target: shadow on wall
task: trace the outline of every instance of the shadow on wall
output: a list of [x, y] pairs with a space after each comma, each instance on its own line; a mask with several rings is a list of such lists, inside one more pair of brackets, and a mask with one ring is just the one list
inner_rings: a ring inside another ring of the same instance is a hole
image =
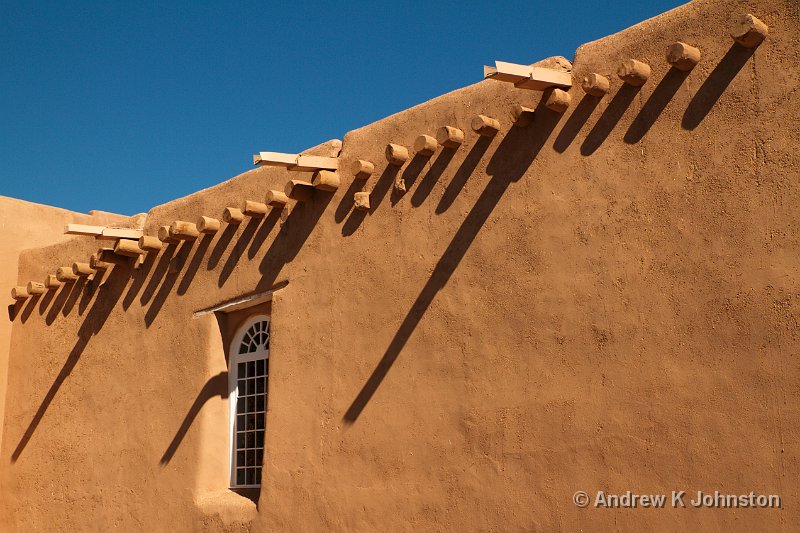
[[134, 301], [136, 296], [143, 286], [154, 266], [158, 258], [157, 254], [148, 254], [139, 269], [133, 273], [132, 283], [123, 299], [123, 309], [127, 310]]
[[418, 185], [411, 197], [411, 204], [416, 207], [420, 207], [427, 198], [457, 152], [457, 149], [443, 146], [437, 157]]
[[[123, 310], [128, 310], [138, 295], [141, 307], [147, 307], [145, 322], [148, 327], [152, 324], [178, 281], [177, 294], [182, 295], [187, 292], [198, 271], [207, 252], [214, 241], [214, 236], [204, 235], [196, 240], [185, 240], [178, 243], [170, 243], [158, 254], [147, 254], [139, 268], [132, 268], [131, 262], [117, 267], [116, 272], [124, 268], [130, 271], [131, 284], [122, 301]], [[103, 271], [98, 271], [94, 279], [88, 280], [82, 277], [75, 281], [65, 281], [59, 289], [48, 291], [43, 296], [33, 295], [25, 301], [20, 301], [8, 306], [9, 319], [14, 321], [18, 316], [22, 323], [26, 322], [38, 304], [40, 316], [46, 313], [45, 322], [50, 326], [59, 315], [68, 316], [76, 306], [81, 316], [92, 303], [95, 296], [103, 296], [97, 289], [105, 284]], [[251, 218], [237, 239], [222, 269], [219, 281], [220, 287], [229, 279], [245, 251], [250, 259], [254, 258], [279, 220], [281, 214], [279, 210], [273, 210], [264, 218]], [[215, 268], [230, 243], [234, 240], [239, 226], [229, 224], [219, 235], [208, 262], [208, 270]]]
[[641, 87], [637, 87], [627, 84], [623, 84], [587, 135], [582, 144], [580, 149], [580, 153], [585, 156], [592, 155], [603, 143], [619, 121], [632, 102], [635, 97], [639, 94]]
[[492, 136], [479, 136], [475, 143], [466, 156], [462, 163], [456, 171], [446, 188], [435, 210], [438, 215], [445, 212], [453, 203], [466, 184], [468, 179], [474, 172], [478, 164], [485, 154], [494, 137]]
[[[130, 267], [126, 265], [115, 265], [112, 269], [106, 281], [99, 289], [98, 297], [87, 314], [78, 332], [78, 339], [73, 347], [57, 377], [47, 392], [29, 425], [12, 454], [12, 462], [16, 462], [21, 455], [59, 390], [74, 369], [93, 335], [100, 331], [124, 291], [130, 276]], [[74, 284], [61, 286], [61, 291], [67, 293], [75, 292]]]
[[416, 153], [399, 178], [398, 183], [402, 183], [402, 189], [394, 188], [391, 200], [393, 207], [404, 196], [406, 191], [410, 190], [411, 188], [422, 171], [430, 161], [432, 156]]
[[209, 379], [200, 391], [188, 411], [182, 423], [171, 442], [162, 456], [160, 462], [162, 466], [167, 465], [174, 455], [197, 416], [204, 405], [213, 398], [218, 396], [224, 400], [228, 395], [228, 371], [223, 371]]
[[634, 144], [640, 141], [653, 125], [691, 72], [689, 71], [682, 71], [675, 68], [670, 69], [647, 100], [638, 114], [629, 127], [623, 138], [626, 143], [630, 144]]
[[704, 82], [692, 99], [685, 112], [682, 121], [682, 128], [689, 130], [696, 128], [708, 114], [728, 86], [755, 52], [757, 48], [746, 48], [735, 42], [723, 58]]
[[336, 223], [341, 223], [347, 216], [353, 208], [355, 203], [354, 198], [355, 193], [361, 191], [368, 181], [360, 174], [353, 177], [352, 181], [349, 188], [344, 194], [334, 213], [334, 219]]
[[179, 246], [174, 255], [167, 264], [167, 271], [145, 314], [145, 323], [146, 327], [151, 326], [157, 316], [160, 312], [169, 294], [175, 285], [182, 269], [186, 263], [194, 243], [193, 241], [183, 241]]
[[262, 259], [259, 266], [261, 278], [256, 287], [257, 292], [272, 288], [279, 273], [286, 264], [292, 261], [308, 238], [333, 198], [333, 193], [316, 189], [310, 201], [295, 204], [285, 222], [281, 227]]
[[[179, 296], [187, 293], [209, 249], [211, 249], [206, 268], [212, 271], [218, 264], [231, 242], [235, 242], [221, 270], [217, 286], [222, 287], [230, 278], [246, 251], [249, 259], [255, 257], [280, 218], [280, 211], [272, 210], [267, 216], [259, 218], [250, 218], [234, 241], [240, 226], [228, 224], [223, 231], [219, 233], [213, 248], [214, 236], [204, 234], [196, 240], [186, 240], [178, 244], [171, 244], [163, 251], [143, 292], [140, 301], [144, 306], [150, 303], [145, 315], [145, 326], [150, 327], [156, 319], [180, 278], [176, 291]], [[142, 271], [126, 297], [124, 302], [131, 302], [142, 285], [150, 267]]]
[[562, 127], [553, 145], [554, 149], [561, 154], [570, 146], [581, 129], [600, 102], [601, 98], [585, 94]]
[[[562, 115], [547, 109], [540, 103], [536, 110], [534, 122], [526, 128], [512, 127], [500, 143], [488, 164], [487, 173], [491, 179], [470, 211], [435, 267], [433, 272], [407, 314], [375, 369], [344, 415], [343, 422], [349, 426], [356, 421], [378, 388], [440, 290], [444, 288], [494, 209], [508, 188], [523, 176], [550, 136]], [[469, 163], [473, 168], [478, 163]]]

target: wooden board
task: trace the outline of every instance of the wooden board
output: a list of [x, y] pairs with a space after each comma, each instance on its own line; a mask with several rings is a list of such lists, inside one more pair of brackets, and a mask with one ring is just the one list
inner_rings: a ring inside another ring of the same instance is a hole
[[97, 239], [107, 240], [130, 239], [138, 240], [143, 234], [143, 230], [130, 229], [124, 228], [105, 228], [102, 232], [102, 234], [97, 236]]
[[277, 166], [284, 167], [292, 171], [300, 171], [313, 172], [319, 170], [338, 170], [338, 158], [307, 155], [291, 154], [272, 152], [260, 152], [253, 157], [254, 164], [264, 166]]
[[513, 83], [518, 88], [533, 90], [543, 90], [551, 87], [568, 88], [572, 86], [572, 77], [569, 73], [547, 68], [496, 61], [496, 67], [484, 66], [484, 78]]
[[78, 235], [91, 236], [96, 236], [101, 235], [106, 228], [105, 226], [100, 226], [77, 224], [67, 224], [64, 230], [64, 234]]
[[275, 152], [260, 152], [253, 155], [253, 161], [255, 165], [268, 166], [277, 166], [288, 167], [296, 165], [298, 154], [290, 154]]

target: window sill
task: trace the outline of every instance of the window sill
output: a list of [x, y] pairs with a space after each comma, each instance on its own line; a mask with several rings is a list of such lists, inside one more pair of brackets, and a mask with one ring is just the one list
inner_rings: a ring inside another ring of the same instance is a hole
[[196, 504], [199, 510], [208, 516], [218, 515], [225, 525], [250, 522], [257, 516], [258, 512], [256, 503], [260, 489], [226, 489], [212, 492], [206, 492], [196, 497]]

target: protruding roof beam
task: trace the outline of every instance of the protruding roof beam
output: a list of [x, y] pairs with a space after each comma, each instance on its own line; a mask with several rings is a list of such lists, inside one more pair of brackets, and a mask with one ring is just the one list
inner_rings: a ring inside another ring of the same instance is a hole
[[[215, 218], [205, 216], [201, 216], [196, 223], [196, 227], [200, 233], [213, 235], [219, 231], [220, 227], [220, 221]], [[140, 242], [140, 248], [142, 243]]]
[[586, 94], [599, 98], [601, 98], [609, 92], [610, 86], [610, 81], [606, 77], [596, 73], [589, 73], [583, 77], [581, 84], [582, 88]]
[[533, 122], [535, 113], [534, 109], [523, 106], [520, 104], [515, 104], [512, 108], [512, 117], [514, 122], [517, 127], [527, 127]]
[[482, 115], [476, 115], [471, 122], [471, 128], [477, 133], [482, 136], [489, 137], [496, 135], [500, 129], [500, 122], [496, 119]]
[[140, 238], [138, 242], [139, 248], [147, 252], [157, 252], [161, 250], [163, 246], [162, 241], [156, 236], [149, 236], [145, 235]]
[[29, 281], [27, 285], [27, 292], [31, 295], [38, 295], [43, 294], [47, 291], [44, 283], [32, 281]]
[[567, 72], [541, 67], [536, 67], [529, 65], [522, 65], [499, 61], [495, 61], [496, 67], [484, 66], [484, 78], [513, 83], [517, 88], [542, 91], [550, 87], [567, 88], [572, 87], [572, 76]]
[[373, 174], [374, 170], [374, 165], [371, 161], [358, 159], [351, 164], [351, 172], [358, 178], [367, 178]]
[[312, 179], [312, 185], [319, 190], [331, 192], [336, 191], [340, 185], [340, 178], [338, 173], [324, 170], [315, 172]]
[[72, 270], [75, 275], [79, 277], [86, 277], [95, 273], [97, 271], [92, 268], [89, 262], [75, 262], [72, 266]]
[[242, 223], [244, 219], [244, 215], [241, 209], [232, 207], [226, 207], [223, 212], [223, 221], [229, 224], [236, 225]]
[[11, 295], [12, 299], [19, 301], [26, 300], [29, 296], [26, 287], [22, 286], [16, 286], [11, 289]]
[[617, 71], [617, 76], [627, 84], [636, 87], [640, 87], [644, 85], [650, 77], [651, 69], [647, 63], [634, 59], [628, 59], [619, 64]]
[[284, 192], [280, 191], [272, 190], [268, 190], [265, 196], [265, 203], [270, 206], [274, 208], [283, 208], [289, 201], [289, 199]]
[[122, 256], [133, 257], [137, 258], [141, 255], [147, 253], [140, 248], [137, 241], [123, 240], [119, 240], [114, 249], [114, 253]]
[[269, 208], [266, 204], [259, 202], [247, 200], [242, 211], [244, 215], [254, 218], [260, 218], [264, 217], [269, 210]]
[[390, 165], [401, 166], [409, 159], [409, 152], [407, 148], [398, 144], [390, 143], [386, 146], [385, 153], [385, 157]]
[[453, 126], [441, 126], [436, 133], [436, 139], [439, 144], [447, 148], [457, 149], [465, 141], [465, 133], [460, 129]]

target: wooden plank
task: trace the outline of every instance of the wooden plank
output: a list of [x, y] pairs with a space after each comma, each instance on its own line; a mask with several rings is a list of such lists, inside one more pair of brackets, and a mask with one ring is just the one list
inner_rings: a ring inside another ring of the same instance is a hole
[[495, 73], [492, 77], [496, 80], [501, 81], [506, 81], [514, 83], [527, 79], [530, 77], [532, 69], [529, 65], [522, 65], [500, 61], [496, 61]]
[[269, 166], [277, 166], [288, 167], [296, 165], [297, 163], [298, 154], [290, 154], [275, 152], [260, 152], [253, 155], [253, 161], [254, 165]]
[[311, 172], [319, 170], [329, 170], [334, 171], [338, 169], [338, 158], [317, 156], [301, 155], [297, 157], [296, 165], [289, 167], [289, 170], [296, 171], [307, 171]]
[[550, 87], [567, 88], [572, 87], [572, 77], [570, 73], [547, 68], [496, 61], [496, 68], [484, 66], [484, 78], [514, 83], [515, 87], [530, 90], [543, 90]]
[[572, 77], [570, 73], [539, 67], [532, 67], [529, 79], [515, 83], [515, 87], [523, 89], [536, 90], [544, 90], [551, 87], [564, 88], [568, 88], [572, 86]]
[[484, 66], [484, 77], [499, 81], [514, 83], [526, 80], [530, 77], [531, 67], [527, 65], [521, 65], [500, 61], [496, 61], [496, 67]]
[[138, 240], [143, 234], [143, 230], [130, 229], [126, 228], [105, 228], [102, 233], [102, 235], [98, 235], [96, 239], [106, 240], [129, 239]]
[[67, 224], [64, 229], [64, 234], [94, 236], [102, 235], [103, 231], [107, 227], [103, 226], [99, 226], [79, 224]]
[[276, 152], [260, 152], [254, 155], [253, 160], [255, 165], [268, 166], [277, 166], [284, 167], [292, 171], [302, 171], [313, 172], [319, 170], [329, 170], [334, 171], [338, 169], [338, 158], [308, 155], [289, 154]]

